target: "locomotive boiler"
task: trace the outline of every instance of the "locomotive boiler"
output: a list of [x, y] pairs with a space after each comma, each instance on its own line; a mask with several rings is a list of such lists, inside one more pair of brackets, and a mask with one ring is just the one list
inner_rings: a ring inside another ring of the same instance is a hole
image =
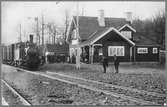
[[27, 47], [25, 49], [25, 54], [24, 63], [22, 65], [26, 66], [28, 69], [32, 69], [33, 70], [38, 69], [38, 67], [39, 67], [41, 62], [39, 50], [37, 45], [33, 43], [33, 35], [30, 35], [30, 41], [27, 43]]
[[43, 62], [45, 61], [42, 61], [40, 54], [39, 47], [34, 43], [33, 42], [33, 35], [30, 35], [30, 40], [26, 42], [21, 42], [12, 44], [7, 46], [3, 46], [2, 49], [2, 55], [3, 63], [8, 64], [15, 66], [20, 67], [31, 70], [37, 70], [42, 63], [41, 62], [45, 63]]

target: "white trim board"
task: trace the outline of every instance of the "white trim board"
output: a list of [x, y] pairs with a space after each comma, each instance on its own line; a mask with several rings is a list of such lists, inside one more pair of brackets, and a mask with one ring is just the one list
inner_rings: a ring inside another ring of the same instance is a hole
[[135, 32], [137, 31], [128, 24], [126, 24], [120, 28], [119, 31], [120, 31], [125, 27], [127, 26], [129, 28], [133, 31]]
[[[73, 15], [70, 21], [69, 26], [67, 29], [67, 36], [66, 40], [67, 42], [70, 34], [71, 26], [73, 23], [75, 27], [73, 28], [77, 29], [77, 26], [75, 22], [74, 17]], [[78, 34], [79, 38], [80, 39], [81, 39], [80, 35]], [[79, 33], [79, 28], [78, 29], [78, 33]], [[79, 24], [78, 26], [79, 27]]]
[[70, 20], [69, 27], [68, 25], [67, 32], [67, 36], [66, 40], [67, 42], [70, 34], [70, 30], [73, 20], [73, 16]]
[[122, 35], [118, 30], [112, 27], [110, 28], [105, 32], [98, 37], [90, 43], [92, 45], [93, 44], [100, 39], [113, 30], [114, 31], [123, 38], [133, 45], [135, 45], [135, 43], [130, 40]]

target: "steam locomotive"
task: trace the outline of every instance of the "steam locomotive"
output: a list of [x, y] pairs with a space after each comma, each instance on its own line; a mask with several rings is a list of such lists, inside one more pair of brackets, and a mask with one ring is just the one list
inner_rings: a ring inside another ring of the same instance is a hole
[[44, 59], [41, 53], [39, 52], [41, 52], [39, 47], [34, 43], [33, 42], [33, 35], [30, 35], [30, 41], [25, 42], [21, 42], [13, 44], [6, 46], [2, 46], [2, 59], [3, 63], [9, 64], [15, 66], [31, 70], [36, 70], [40, 67], [39, 66], [44, 64]]

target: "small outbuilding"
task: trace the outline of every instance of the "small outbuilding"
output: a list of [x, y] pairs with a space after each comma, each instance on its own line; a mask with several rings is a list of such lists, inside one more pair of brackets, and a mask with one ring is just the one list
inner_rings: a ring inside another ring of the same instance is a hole
[[67, 60], [68, 55], [69, 57], [69, 45], [66, 43], [61, 43], [63, 44], [59, 43], [61, 44], [47, 44], [44, 46], [45, 60], [45, 61], [49, 63], [60, 62], [66, 62]]

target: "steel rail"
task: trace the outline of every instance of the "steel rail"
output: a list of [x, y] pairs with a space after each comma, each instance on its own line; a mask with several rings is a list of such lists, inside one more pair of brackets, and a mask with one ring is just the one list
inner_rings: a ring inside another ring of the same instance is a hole
[[127, 90], [132, 92], [136, 92], [141, 94], [145, 94], [158, 97], [166, 97], [166, 95], [161, 94], [154, 92], [149, 92], [144, 90], [140, 90], [133, 88], [126, 87], [122, 86], [115, 85], [102, 82], [91, 80], [86, 79], [77, 77], [74, 77], [60, 73], [51, 72], [47, 71], [47, 73], [54, 74], [66, 77], [80, 80], [87, 82], [90, 82], [99, 84], [112, 87], [117, 88], [124, 89], [122, 90]]
[[79, 84], [73, 81], [71, 82], [70, 80], [66, 80], [61, 78], [59, 78], [49, 75], [43, 73], [35, 72], [34, 72], [20, 68], [16, 68], [23, 71], [29, 73], [41, 76], [55, 80], [56, 80], [66, 83], [79, 86], [79, 87], [87, 89], [98, 92], [101, 92], [107, 95], [109, 95], [119, 98], [126, 100], [132, 101], [138, 103], [142, 105], [160, 105], [154, 102], [148, 101], [146, 101], [142, 99], [132, 97], [124, 95], [125, 94], [119, 94], [105, 90], [100, 89], [90, 86]]
[[19, 97], [21, 102], [25, 105], [27, 106], [31, 106], [32, 104], [29, 102], [22, 96], [11, 86], [4, 80], [1, 80], [13, 93]]
[[[20, 68], [15, 67], [11, 66], [12, 67], [16, 69], [20, 70], [33, 74], [45, 77], [56, 80], [71, 84], [76, 85], [83, 88], [88, 89], [93, 91], [102, 92], [105, 94], [114, 96], [118, 98], [123, 98], [121, 99], [129, 100], [134, 102], [139, 103], [143, 105], [160, 105], [154, 102], [148, 101], [146, 101], [142, 99], [132, 97], [124, 95], [125, 94], [119, 94], [112, 92], [106, 90], [100, 89], [90, 86], [79, 84], [76, 82], [68, 80], [62, 79], [61, 77], [59, 78], [49, 75], [48, 75], [44, 73], [38, 72], [34, 72]], [[98, 83], [102, 83], [104, 82], [93, 81], [93, 82]], [[90, 80], [82, 79], [86, 81], [90, 81], [92, 82], [91, 80]], [[81, 79], [79, 78], [75, 77], [78, 79]], [[108, 84], [106, 83], [106, 85], [110, 85]], [[62, 75], [64, 74], [59, 74]]]

